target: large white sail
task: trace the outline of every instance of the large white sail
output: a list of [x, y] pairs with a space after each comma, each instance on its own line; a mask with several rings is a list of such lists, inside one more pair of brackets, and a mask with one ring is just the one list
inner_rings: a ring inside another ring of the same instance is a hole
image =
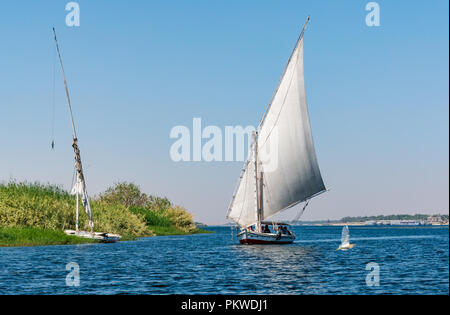
[[255, 168], [255, 162], [254, 155], [252, 150], [241, 174], [237, 189], [233, 198], [231, 204], [227, 217], [241, 226], [247, 226], [253, 224], [257, 221], [256, 189]]
[[263, 174], [263, 208], [262, 219], [266, 219], [285, 209], [293, 206], [300, 202], [304, 201], [325, 190], [318, 164], [314, 147], [308, 113], [304, 81], [303, 46], [303, 38], [301, 37], [289, 61], [270, 106], [260, 125], [258, 132], [258, 156]]
[[263, 178], [263, 185], [256, 185], [255, 164], [249, 159], [245, 166], [227, 217], [244, 226], [256, 223], [258, 219], [255, 194], [256, 187], [262, 187], [258, 197], [262, 200], [262, 207], [261, 220], [267, 219], [280, 212], [325, 191], [325, 187], [322, 179], [317, 160], [312, 136], [307, 106], [304, 79], [303, 48], [303, 30], [286, 67], [277, 89], [265, 114], [258, 127], [257, 144], [257, 164], [258, 178]]

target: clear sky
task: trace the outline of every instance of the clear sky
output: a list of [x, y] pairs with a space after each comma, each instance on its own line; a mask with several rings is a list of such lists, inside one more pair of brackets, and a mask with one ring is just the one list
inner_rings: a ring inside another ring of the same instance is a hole
[[[242, 162], [193, 162], [175, 163], [170, 159], [169, 150], [174, 140], [169, 138], [170, 129], [177, 125], [191, 126], [193, 117], [201, 117], [204, 125], [256, 125], [265, 110], [307, 15], [312, 15], [304, 40], [305, 77], [312, 129], [323, 178], [330, 191], [313, 200], [304, 216], [304, 220], [340, 218], [346, 216], [398, 213], [449, 213], [449, 1], [380, 1], [380, 27], [368, 27], [365, 23], [367, 1], [232, 0], [152, 1], [80, 1], [80, 27], [68, 28], [65, 23], [67, 1], [23, 1], [2, 1], [0, 12], [0, 180], [14, 179], [56, 183], [69, 189], [73, 172], [73, 155], [71, 145], [71, 131], [60, 72], [56, 71], [55, 151], [50, 150], [52, 123], [53, 68], [56, 53], [50, 27], [56, 26], [64, 60], [89, 190], [95, 195], [117, 180], [134, 181], [147, 193], [166, 196], [194, 213], [196, 220], [212, 224], [225, 222], [225, 214], [242, 166]], [[295, 214], [297, 207], [284, 215], [291, 219]]]

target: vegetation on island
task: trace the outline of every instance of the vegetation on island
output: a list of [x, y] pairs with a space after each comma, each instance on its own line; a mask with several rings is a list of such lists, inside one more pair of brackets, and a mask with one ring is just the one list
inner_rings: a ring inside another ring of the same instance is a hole
[[[75, 198], [59, 186], [36, 183], [28, 183], [12, 181], [6, 184], [0, 184], [0, 246], [17, 246], [89, 243], [93, 240], [66, 235], [63, 231], [67, 229], [75, 229], [75, 211], [76, 203]], [[91, 199], [91, 205], [95, 230], [105, 232], [121, 234], [123, 240], [130, 240], [139, 237], [163, 235], [184, 235], [198, 233], [207, 233], [208, 231], [198, 229], [194, 223], [192, 214], [182, 207], [172, 205], [168, 199], [149, 195], [142, 193], [136, 184], [125, 182], [120, 182], [109, 188], [99, 196]], [[87, 217], [81, 206], [79, 222], [80, 229], [89, 230]]]

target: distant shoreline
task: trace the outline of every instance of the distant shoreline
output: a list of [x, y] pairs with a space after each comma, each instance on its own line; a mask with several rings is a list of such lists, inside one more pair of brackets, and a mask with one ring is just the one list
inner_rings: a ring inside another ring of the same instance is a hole
[[[449, 223], [445, 224], [425, 225], [367, 225], [363, 222], [345, 222], [341, 223], [310, 223], [292, 224], [292, 226], [306, 226], [313, 227], [311, 226], [324, 227], [331, 227], [335, 226], [338, 227], [347, 226], [370, 227], [376, 228], [379, 227], [406, 227], [415, 228], [419, 227], [421, 228], [430, 227], [428, 228], [435, 227], [449, 227]], [[234, 226], [227, 224], [223, 224], [221, 225], [211, 225], [207, 227], [227, 227], [229, 228]]]
[[[337, 220], [326, 220], [304, 221], [283, 221], [286, 223], [297, 226], [346, 226], [344, 225], [353, 226], [426, 226], [449, 226], [449, 214], [436, 214], [432, 215], [424, 214], [417, 214], [413, 215], [405, 214], [394, 214], [392, 215], [364, 216], [354, 217], [347, 217]], [[234, 223], [226, 223], [221, 226], [234, 226]]]
[[341, 226], [339, 227], [346, 226], [350, 226], [371, 227], [375, 227], [373, 228], [380, 227], [412, 227], [410, 228], [417, 227], [422, 227], [420, 228], [429, 227], [448, 227], [449, 225], [448, 223], [444, 224], [419, 225], [406, 225], [408, 224], [400, 225], [402, 224], [396, 225], [383, 224], [375, 225], [368, 225], [364, 223], [366, 222], [344, 222], [340, 223], [325, 223], [321, 224], [315, 223], [308, 224], [310, 223], [304, 223], [296, 225], [294, 226]]

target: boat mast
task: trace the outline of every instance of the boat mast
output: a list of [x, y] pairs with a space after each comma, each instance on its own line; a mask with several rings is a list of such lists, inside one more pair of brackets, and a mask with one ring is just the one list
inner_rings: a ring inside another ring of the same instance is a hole
[[59, 60], [62, 73], [65, 87], [65, 91], [68, 104], [69, 111], [72, 125], [73, 137], [73, 139], [77, 139], [77, 137], [75, 127], [72, 110], [71, 106], [71, 102], [68, 89], [68, 85], [67, 85], [65, 73], [63, 65], [59, 47], [57, 39], [56, 34], [55, 28], [53, 28], [54, 38], [56, 44], [56, 48], [58, 53]]
[[260, 170], [259, 174], [258, 191], [259, 189], [258, 200], [258, 209], [257, 213], [259, 225], [261, 226], [262, 217], [263, 211], [263, 172], [261, 171]]
[[254, 177], [255, 176], [256, 203], [257, 220], [256, 229], [258, 232], [261, 231], [261, 225], [263, 209], [263, 174], [262, 169], [259, 173], [258, 149], [257, 139], [258, 137], [258, 132], [256, 131], [252, 133], [252, 139], [254, 147], [254, 153], [255, 159], [254, 163], [255, 171]]
[[78, 145], [78, 141], [74, 122], [69, 92], [62, 60], [56, 34], [55, 28], [53, 28], [54, 38], [56, 44], [56, 48], [58, 53], [59, 61], [64, 82], [66, 96], [72, 125], [73, 137], [72, 148], [73, 146], [75, 157], [75, 166], [77, 173], [76, 198], [77, 202], [76, 209], [76, 230], [78, 233], [78, 229], [79, 207], [78, 205], [79, 201], [79, 194], [81, 194], [82, 200], [83, 205], [85, 209], [89, 216], [91, 231], [93, 231], [93, 224], [91, 215], [91, 211], [89, 201], [87, 196], [86, 185], [82, 165], [80, 151]]

